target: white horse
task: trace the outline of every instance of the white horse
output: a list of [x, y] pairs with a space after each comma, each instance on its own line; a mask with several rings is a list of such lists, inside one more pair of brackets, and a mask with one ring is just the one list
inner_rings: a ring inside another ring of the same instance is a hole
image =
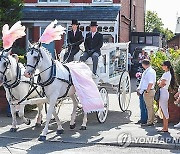
[[[73, 85], [69, 82], [70, 73], [65, 66], [63, 66], [60, 62], [52, 60], [52, 58], [50, 54], [45, 48], [41, 46], [41, 43], [31, 44], [29, 42], [29, 48], [27, 52], [27, 64], [25, 74], [26, 77], [31, 77], [34, 73], [36, 69], [39, 69], [40, 73], [40, 79], [41, 77], [40, 86], [41, 84], [43, 88], [44, 86], [45, 93], [48, 99], [49, 105], [48, 111], [47, 114], [45, 127], [42, 132], [42, 133], [38, 139], [42, 141], [46, 140], [46, 136], [48, 132], [48, 127], [53, 111], [54, 113], [54, 108], [58, 98], [61, 97], [65, 96], [66, 94], [72, 99], [73, 103], [73, 111], [71, 117], [70, 125], [70, 129], [74, 129], [75, 128], [75, 124], [76, 112], [78, 105], [75, 94], [75, 89]], [[86, 130], [87, 119], [87, 115], [88, 114], [84, 113], [83, 122], [81, 126], [81, 130]], [[58, 130], [62, 130], [63, 129], [59, 120], [57, 124], [58, 126]]]
[[[11, 132], [15, 132], [17, 130], [16, 111], [16, 107], [21, 100], [26, 97], [31, 87], [30, 84], [30, 79], [28, 79], [23, 75], [25, 70], [24, 66], [22, 64], [20, 67], [16, 59], [10, 55], [11, 50], [9, 49], [8, 49], [1, 52], [0, 53], [0, 84], [4, 86], [6, 92], [6, 96], [7, 100], [10, 105], [11, 112], [12, 116], [12, 127], [10, 130]], [[25, 118], [24, 115], [24, 110], [25, 104], [23, 103], [27, 100], [25, 98], [24, 101], [21, 102], [19, 106], [19, 116], [25, 124], [30, 125], [31, 122], [30, 119]], [[42, 116], [41, 112], [44, 104], [40, 103], [38, 105], [37, 103], [38, 109], [38, 115], [37, 119], [36, 126], [41, 126]], [[38, 96], [38, 94], [35, 90], [32, 94], [27, 97], [28, 98], [33, 98]], [[42, 87], [38, 87], [37, 90], [40, 91]]]

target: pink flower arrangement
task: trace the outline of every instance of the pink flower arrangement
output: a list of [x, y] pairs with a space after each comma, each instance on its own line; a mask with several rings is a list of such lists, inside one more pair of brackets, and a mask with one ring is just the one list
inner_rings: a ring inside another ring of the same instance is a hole
[[142, 74], [141, 72], [137, 72], [135, 76], [137, 77], [135, 78], [141, 78]]

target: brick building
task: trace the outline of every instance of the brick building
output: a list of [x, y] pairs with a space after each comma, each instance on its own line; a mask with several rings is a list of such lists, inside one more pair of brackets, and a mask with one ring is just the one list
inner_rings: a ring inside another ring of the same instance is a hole
[[177, 20], [175, 32], [175, 36], [170, 40], [167, 42], [168, 46], [168, 47], [173, 48], [180, 48], [180, 17], [178, 17]]
[[[91, 20], [97, 20], [99, 27], [98, 29], [102, 34], [103, 32], [104, 42], [125, 42], [129, 41], [131, 37], [130, 38], [131, 31], [136, 31], [143, 32], [144, 30], [145, 2], [145, 0], [24, 0], [25, 4], [23, 11], [23, 16], [22, 20], [23, 24], [27, 26], [27, 36], [22, 40], [20, 44], [26, 44], [27, 48], [27, 40], [34, 41], [38, 41], [39, 37], [42, 33], [44, 29], [52, 20], [57, 19], [62, 26], [66, 27], [66, 29], [71, 29], [71, 19], [78, 19], [80, 23], [80, 29], [83, 33], [84, 36], [90, 29], [89, 25]], [[66, 35], [64, 35], [64, 39], [60, 41], [55, 41], [46, 47], [53, 53], [54, 49], [59, 53], [63, 44], [66, 43]]]

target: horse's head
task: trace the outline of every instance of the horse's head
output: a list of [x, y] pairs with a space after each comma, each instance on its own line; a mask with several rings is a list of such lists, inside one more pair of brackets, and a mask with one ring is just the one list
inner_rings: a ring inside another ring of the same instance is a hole
[[9, 66], [10, 68], [11, 63], [9, 59], [9, 57], [8, 57], [11, 52], [11, 48], [8, 49], [4, 50], [3, 49], [0, 53], [0, 85], [2, 85], [5, 74], [9, 71]]
[[25, 77], [29, 78], [33, 76], [37, 67], [41, 65], [42, 57], [41, 48], [41, 44], [40, 42], [33, 44], [32, 45], [29, 41], [29, 43], [26, 55], [25, 57], [27, 58], [27, 62], [26, 69], [24, 75]]

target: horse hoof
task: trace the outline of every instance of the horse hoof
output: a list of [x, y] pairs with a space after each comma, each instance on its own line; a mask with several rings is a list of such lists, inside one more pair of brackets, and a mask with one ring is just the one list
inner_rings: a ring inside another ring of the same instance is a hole
[[41, 123], [36, 123], [35, 126], [36, 127], [38, 128], [41, 127]]
[[75, 123], [72, 125], [70, 125], [70, 129], [75, 129], [76, 125]]
[[81, 126], [80, 130], [86, 130], [87, 129], [86, 126]]
[[16, 132], [17, 130], [17, 128], [12, 128], [11, 127], [10, 132]]
[[29, 118], [26, 123], [26, 125], [30, 125], [31, 124], [31, 120]]
[[39, 136], [38, 141], [46, 141], [46, 136]]
[[57, 134], [59, 135], [64, 133], [64, 129], [60, 129], [62, 130], [57, 130]]

